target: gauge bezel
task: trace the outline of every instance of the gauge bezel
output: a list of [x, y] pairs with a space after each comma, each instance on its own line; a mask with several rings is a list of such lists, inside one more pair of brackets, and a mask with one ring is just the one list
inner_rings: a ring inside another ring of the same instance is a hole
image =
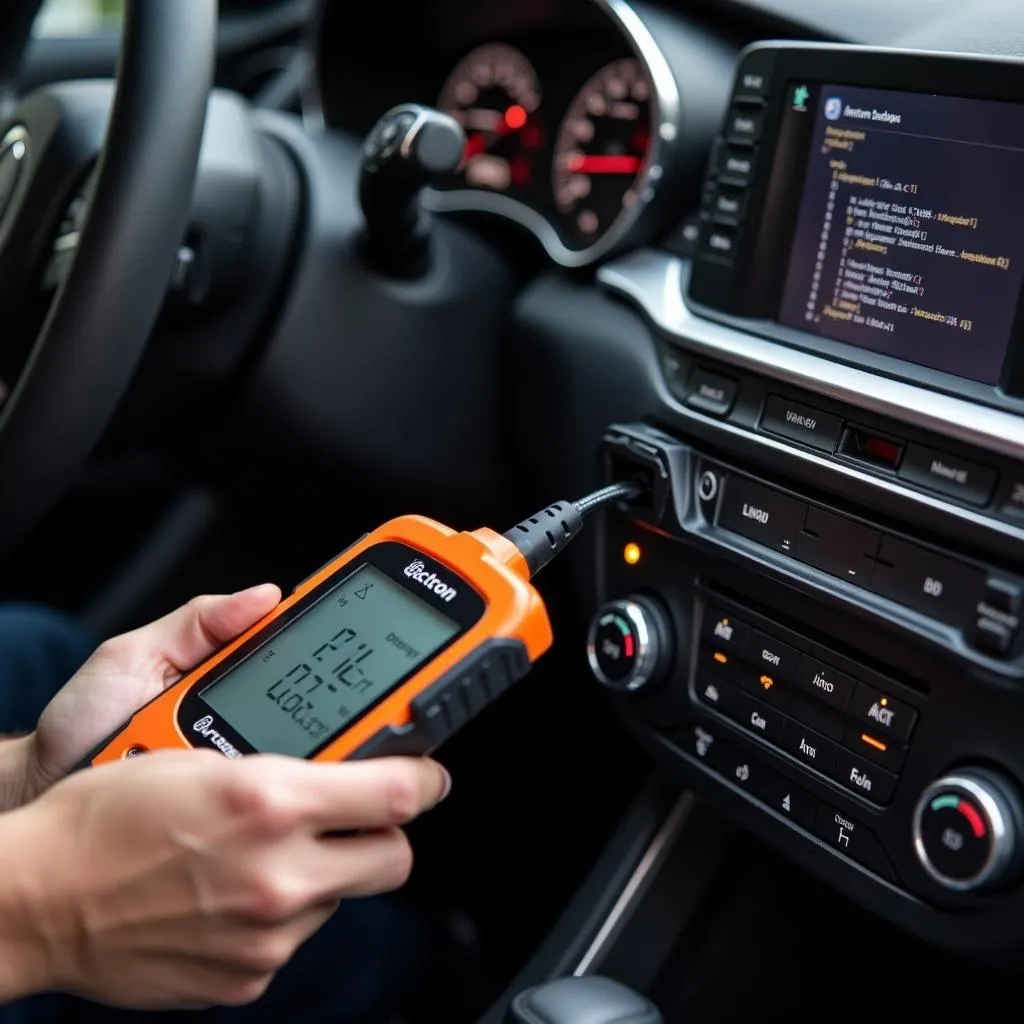
[[551, 259], [565, 268], [585, 267], [614, 252], [626, 242], [644, 218], [664, 183], [667, 159], [679, 137], [680, 95], [671, 67], [644, 22], [625, 0], [591, 0], [616, 23], [648, 78], [651, 89], [650, 104], [651, 132], [650, 148], [645, 165], [636, 178], [637, 202], [623, 210], [602, 235], [587, 247], [577, 249], [566, 245], [556, 228], [546, 216], [517, 199], [500, 193], [468, 188], [448, 190], [424, 189], [424, 205], [433, 212], [484, 212], [503, 217], [518, 224], [535, 236]]

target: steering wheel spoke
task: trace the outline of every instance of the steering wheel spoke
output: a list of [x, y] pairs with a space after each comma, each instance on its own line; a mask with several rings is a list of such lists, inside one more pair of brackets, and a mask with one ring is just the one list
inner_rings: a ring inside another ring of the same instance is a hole
[[[162, 307], [188, 217], [216, 54], [217, 0], [127, 0], [118, 81], [64, 83], [33, 92], [7, 113], [0, 143], [0, 314], [9, 317], [29, 303], [48, 273], [56, 290], [41, 330], [8, 397], [0, 407], [0, 513], [0, 555], [9, 549], [37, 523], [77, 474], [99, 440], [128, 385]], [[7, 19], [21, 26], [22, 14], [0, 13], [0, 38]]]

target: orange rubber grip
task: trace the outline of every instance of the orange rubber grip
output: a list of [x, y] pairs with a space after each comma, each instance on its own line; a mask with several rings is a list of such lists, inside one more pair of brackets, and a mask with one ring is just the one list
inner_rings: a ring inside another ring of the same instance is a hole
[[460, 665], [474, 662], [473, 656], [498, 641], [522, 651], [523, 670], [547, 651], [553, 641], [550, 622], [541, 597], [529, 581], [525, 562], [514, 546], [502, 536], [487, 529], [460, 533], [423, 516], [403, 516], [385, 523], [308, 578], [262, 620], [204, 662], [139, 711], [87, 761], [95, 766], [148, 750], [193, 748], [179, 726], [178, 712], [183, 696], [206, 684], [222, 662], [266, 630], [270, 635], [273, 625], [282, 614], [313, 591], [353, 571], [369, 548], [394, 541], [432, 558], [459, 577], [482, 597], [485, 609], [480, 619], [382, 700], [359, 717], [311, 758], [318, 761], [343, 761], [378, 736], [406, 732], [415, 727], [413, 703], [440, 680], [457, 677]]

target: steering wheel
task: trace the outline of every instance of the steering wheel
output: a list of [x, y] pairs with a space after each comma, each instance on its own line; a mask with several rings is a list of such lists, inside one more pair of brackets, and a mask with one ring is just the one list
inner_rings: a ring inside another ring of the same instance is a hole
[[[0, 555], [4, 554], [38, 522], [80, 471], [101, 436], [128, 385], [167, 294], [177, 252], [185, 235], [216, 54], [217, 0], [127, 0], [116, 90], [75, 250], [16, 383], [0, 409]], [[59, 164], [68, 157], [60, 135], [74, 130], [74, 106], [65, 100], [48, 103], [47, 88], [5, 105], [0, 120], [0, 306], [10, 312], [28, 294], [31, 255], [51, 240], [56, 221], [73, 197], [56, 184], [67, 180]], [[0, 82], [9, 96], [41, 0], [5, 0], [0, 18]]]

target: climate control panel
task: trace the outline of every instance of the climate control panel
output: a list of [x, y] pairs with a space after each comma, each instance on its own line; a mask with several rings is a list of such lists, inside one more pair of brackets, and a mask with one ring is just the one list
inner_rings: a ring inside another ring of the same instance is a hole
[[1024, 579], [1015, 565], [983, 561], [904, 522], [872, 518], [869, 512], [727, 462], [652, 426], [639, 424], [610, 429], [604, 448], [607, 481], [644, 478], [652, 491], [649, 507], [612, 509], [601, 528], [598, 574], [599, 598], [586, 650], [593, 675], [610, 691], [632, 733], [660, 764], [754, 831], [855, 897], [950, 946], [970, 946], [972, 923], [997, 914], [1024, 944], [1024, 635], [1016, 626]]

